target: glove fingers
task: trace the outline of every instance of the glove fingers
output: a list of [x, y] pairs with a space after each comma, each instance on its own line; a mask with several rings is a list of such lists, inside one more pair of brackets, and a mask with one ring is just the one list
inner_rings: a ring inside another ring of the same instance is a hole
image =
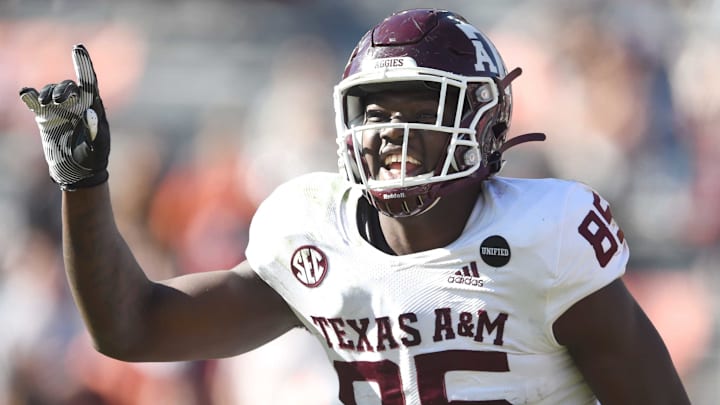
[[49, 105], [52, 100], [52, 94], [54, 89], [56, 85], [55, 83], [45, 85], [43, 88], [42, 87], [39, 93], [38, 100], [41, 106]]
[[29, 87], [25, 87], [20, 90], [19, 94], [21, 99], [24, 103], [31, 111], [36, 112], [40, 110], [40, 105], [38, 99], [39, 94], [37, 90], [33, 88]]
[[79, 95], [79, 89], [75, 82], [71, 80], [65, 80], [55, 86], [52, 93], [52, 102], [59, 104], [64, 103], [65, 101], [73, 99]]
[[80, 90], [81, 90], [82, 103], [85, 108], [88, 108], [92, 103], [95, 97], [99, 96], [97, 80], [93, 65], [88, 52], [82, 44], [77, 44], [72, 51], [73, 62]]

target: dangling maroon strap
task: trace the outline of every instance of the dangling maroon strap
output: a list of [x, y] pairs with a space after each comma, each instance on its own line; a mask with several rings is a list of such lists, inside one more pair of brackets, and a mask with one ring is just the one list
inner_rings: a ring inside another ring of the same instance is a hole
[[498, 86], [502, 92], [514, 79], [521, 75], [522, 71], [521, 67], [517, 67], [511, 71], [498, 83]]
[[502, 154], [508, 149], [521, 143], [532, 141], [542, 141], [546, 140], [546, 135], [543, 133], [529, 133], [527, 134], [519, 135], [507, 141], [500, 147], [499, 152]]

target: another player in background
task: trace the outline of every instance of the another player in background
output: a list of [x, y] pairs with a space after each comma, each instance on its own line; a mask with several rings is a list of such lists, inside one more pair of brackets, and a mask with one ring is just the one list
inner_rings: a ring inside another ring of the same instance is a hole
[[110, 133], [89, 54], [81, 44], [72, 51], [78, 80], [20, 90], [22, 100], [35, 113], [52, 179], [63, 189], [63, 239], [66, 270], [76, 301], [99, 351], [125, 361], [173, 361], [227, 357], [253, 349], [296, 327], [306, 327], [324, 346], [338, 376], [340, 400], [345, 404], [589, 404], [598, 399], [604, 404], [685, 404], [690, 403], [660, 336], [621, 281], [629, 255], [627, 243], [606, 201], [589, 187], [571, 181], [500, 178], [503, 151], [520, 142], [545, 139], [541, 133], [507, 139], [512, 107], [511, 81], [520, 74], [519, 68], [508, 73], [499, 53], [487, 37], [458, 14], [443, 10], [419, 9], [395, 13], [365, 34], [353, 52], [335, 94], [339, 173], [308, 173], [281, 186], [259, 207], [251, 226], [247, 260], [231, 270], [192, 274], [161, 281], [147, 279], [114, 223], [107, 182]]

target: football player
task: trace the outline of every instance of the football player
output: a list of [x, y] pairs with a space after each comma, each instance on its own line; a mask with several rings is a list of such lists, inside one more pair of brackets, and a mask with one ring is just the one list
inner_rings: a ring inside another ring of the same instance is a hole
[[455, 12], [431, 9], [416, 9], [394, 13], [369, 31], [358, 43], [334, 92], [340, 173], [311, 173], [282, 184], [259, 207], [251, 225], [246, 261], [229, 270], [192, 274], [161, 281], [148, 279], [119, 233], [113, 218], [107, 182], [110, 133], [89, 53], [81, 44], [71, 51], [78, 79], [20, 91], [22, 100], [35, 114], [52, 179], [64, 190], [62, 212], [65, 267], [75, 298], [99, 352], [127, 361], [174, 361], [234, 356], [262, 345], [295, 327], [303, 327], [318, 338], [338, 376], [339, 400], [345, 404], [593, 404], [685, 404], [690, 403], [662, 339], [622, 282], [629, 248], [606, 200], [584, 184], [556, 179], [512, 179], [498, 176], [504, 151], [521, 142], [545, 139], [541, 133], [508, 138], [512, 106], [511, 83], [521, 70], [509, 71], [489, 38]]

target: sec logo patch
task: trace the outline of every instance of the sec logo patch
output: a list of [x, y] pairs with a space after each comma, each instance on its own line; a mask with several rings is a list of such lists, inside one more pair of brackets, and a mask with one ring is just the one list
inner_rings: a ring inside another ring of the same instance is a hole
[[326, 255], [321, 250], [314, 246], [310, 245], [304, 245], [295, 250], [291, 258], [291, 269], [296, 279], [301, 283], [310, 288], [317, 287], [323, 280], [327, 273], [328, 267], [328, 261]]

